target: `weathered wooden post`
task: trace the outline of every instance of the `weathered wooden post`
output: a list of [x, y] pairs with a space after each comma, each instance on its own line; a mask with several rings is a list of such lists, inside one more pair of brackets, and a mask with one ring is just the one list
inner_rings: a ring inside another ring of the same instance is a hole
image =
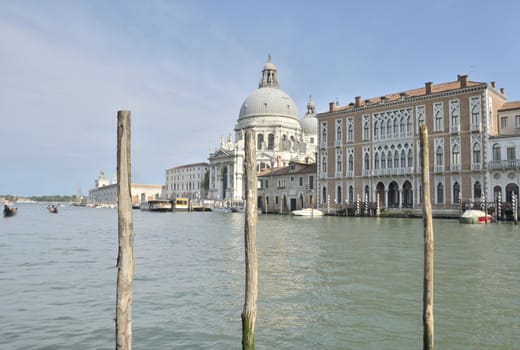
[[434, 265], [434, 240], [433, 233], [432, 212], [430, 196], [429, 165], [429, 152], [428, 131], [426, 125], [420, 126], [420, 155], [422, 170], [423, 206], [424, 240], [424, 268], [423, 291], [423, 349], [434, 350], [434, 322], [433, 309]]
[[118, 224], [118, 237], [119, 245], [117, 263], [118, 268], [116, 306], [116, 350], [130, 350], [132, 341], [132, 320], [131, 315], [132, 293], [132, 287], [134, 271], [133, 242], [133, 219], [131, 197], [131, 175], [130, 138], [131, 115], [130, 111], [118, 111], [117, 146], [117, 170]]
[[245, 150], [246, 202], [245, 225], [245, 265], [246, 269], [245, 290], [245, 300], [242, 315], [242, 350], [254, 350], [255, 345], [254, 341], [254, 337], [257, 307], [258, 283], [258, 261], [256, 245], [257, 202], [257, 187], [255, 135], [253, 129], [247, 129], [245, 133]]

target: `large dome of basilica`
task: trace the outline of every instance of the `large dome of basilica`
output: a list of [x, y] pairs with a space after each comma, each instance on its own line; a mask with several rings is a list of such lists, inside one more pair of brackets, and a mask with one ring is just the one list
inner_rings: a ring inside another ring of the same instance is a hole
[[300, 128], [298, 112], [296, 105], [290, 96], [280, 89], [278, 81], [276, 66], [271, 62], [270, 55], [268, 61], [264, 66], [258, 89], [251, 93], [244, 101], [241, 107], [236, 128], [238, 130], [249, 127], [257, 127], [273, 125], [283, 125], [290, 128]]
[[246, 98], [241, 107], [239, 115], [239, 119], [240, 119], [262, 115], [262, 116], [271, 115], [287, 117], [298, 120], [298, 113], [297, 108], [294, 102], [285, 92], [280, 89], [268, 87], [264, 87], [256, 90]]

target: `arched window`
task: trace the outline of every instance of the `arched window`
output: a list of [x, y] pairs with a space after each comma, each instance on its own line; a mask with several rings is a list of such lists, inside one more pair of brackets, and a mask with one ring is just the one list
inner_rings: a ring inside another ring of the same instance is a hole
[[399, 168], [399, 154], [397, 150], [396, 150], [394, 154], [394, 168]]
[[353, 172], [353, 156], [354, 155], [350, 154], [348, 160], [348, 170], [349, 172]]
[[404, 117], [401, 117], [400, 120], [400, 133], [401, 137], [405, 135], [405, 121]]
[[393, 134], [394, 138], [398, 138], [399, 136], [399, 123], [397, 118], [395, 118], [393, 122], [394, 128], [393, 126], [394, 131], [393, 129]]
[[435, 160], [436, 162], [436, 166], [439, 167], [443, 166], [443, 150], [441, 146], [439, 145], [437, 148], [436, 152], [436, 156]]
[[473, 146], [473, 164], [480, 164], [481, 162], [481, 148], [480, 143], [476, 142]]
[[401, 168], [406, 168], [406, 154], [404, 148], [401, 152]]
[[349, 186], [349, 195], [348, 199], [349, 203], [353, 203], [354, 199], [354, 193], [353, 186]]
[[460, 148], [457, 144], [453, 146], [452, 153], [452, 162], [453, 170], [460, 170]]
[[263, 145], [264, 141], [264, 135], [260, 133], [257, 136], [257, 150], [262, 150]]
[[499, 144], [494, 144], [493, 147], [493, 161], [500, 161], [501, 159], [501, 148]]
[[268, 150], [274, 150], [274, 134], [270, 133], [269, 135], [268, 133]]
[[374, 139], [376, 139], [377, 140], [379, 136], [379, 125], [377, 121], [374, 124]]
[[408, 166], [409, 168], [413, 167], [413, 153], [411, 149], [409, 149], [408, 152]]
[[444, 203], [444, 186], [442, 183], [438, 183], [437, 188], [437, 204], [441, 204]]
[[384, 138], [385, 132], [385, 128], [386, 124], [384, 120], [382, 121], [381, 122], [380, 133], [382, 138]]
[[322, 123], [321, 132], [321, 145], [326, 145], [327, 143], [327, 123]]
[[478, 181], [474, 183], [473, 190], [473, 194], [474, 200], [477, 200], [482, 198], [482, 187], [480, 182]]
[[327, 191], [326, 187], [323, 187], [322, 190], [322, 204], [327, 204]]
[[387, 158], [387, 168], [389, 168], [389, 169], [393, 167], [393, 160], [391, 151], [388, 151]]
[[336, 171], [336, 173], [341, 174], [342, 172], [342, 156], [341, 154], [337, 154]]
[[340, 145], [341, 143], [342, 145], [342, 130], [341, 123], [340, 121], [337, 125], [336, 130], [336, 144]]
[[411, 116], [408, 116], [407, 121], [406, 131], [408, 136], [410, 136], [412, 133], [412, 123]]
[[419, 127], [425, 124], [425, 119], [424, 115], [420, 115], [418, 119], [418, 125]]
[[325, 154], [322, 158], [321, 171], [322, 173], [326, 173], [327, 171], [327, 158]]
[[374, 156], [375, 157], [374, 160], [374, 167], [375, 169], [379, 169], [380, 165], [379, 164], [379, 154], [377, 151]]
[[369, 138], [369, 124], [367, 119], [364, 123], [363, 128], [363, 138], [364, 140], [368, 140]]
[[453, 195], [452, 202], [455, 203], [460, 203], [461, 200], [460, 195], [460, 184], [457, 182], [455, 182], [453, 186]]
[[342, 202], [342, 187], [340, 186], [338, 186], [337, 189], [336, 202], [337, 204], [341, 204]]
[[391, 138], [392, 136], [392, 125], [391, 120], [388, 120], [387, 123], [387, 138]]
[[370, 158], [368, 153], [365, 153], [364, 162], [365, 171], [366, 170], [370, 170]]
[[386, 169], [386, 159], [385, 152], [382, 152], [381, 155], [381, 169]]
[[348, 126], [347, 135], [347, 140], [348, 142], [352, 142], [353, 140], [353, 126], [351, 122]]

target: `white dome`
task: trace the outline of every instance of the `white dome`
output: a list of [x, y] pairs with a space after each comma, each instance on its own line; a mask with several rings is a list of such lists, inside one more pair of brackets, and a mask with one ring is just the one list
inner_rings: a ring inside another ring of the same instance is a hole
[[311, 115], [306, 115], [300, 122], [303, 130], [307, 135], [314, 134], [312, 135], [317, 135], [318, 125], [318, 121], [316, 117]]
[[265, 87], [256, 90], [246, 98], [241, 107], [238, 120], [258, 116], [264, 117], [267, 116], [273, 116], [284, 117], [298, 120], [298, 113], [297, 108], [293, 100], [283, 91], [277, 88]]

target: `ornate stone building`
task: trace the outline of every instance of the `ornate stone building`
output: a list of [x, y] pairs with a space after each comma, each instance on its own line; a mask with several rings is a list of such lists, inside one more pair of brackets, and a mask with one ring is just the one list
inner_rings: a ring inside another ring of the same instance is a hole
[[175, 199], [177, 197], [186, 197], [192, 199], [206, 198], [207, 192], [204, 186], [205, 175], [208, 170], [208, 163], [202, 162], [201, 163], [189, 164], [174, 167], [166, 170], [166, 185], [162, 194], [161, 193], [161, 198]]
[[226, 140], [222, 140], [219, 148], [209, 155], [209, 163], [210, 177], [208, 198], [218, 200], [230, 200], [235, 201], [244, 199], [244, 139], [245, 129], [253, 128], [256, 133], [256, 157], [258, 170], [287, 166], [292, 161], [311, 163], [315, 161], [317, 138], [317, 121], [315, 113], [315, 105], [310, 97], [306, 114], [300, 121], [296, 106], [292, 99], [280, 88], [276, 66], [271, 61], [270, 55], [263, 68], [258, 88], [245, 99], [240, 109], [237, 122], [234, 130], [235, 134], [234, 140], [229, 136]]
[[[358, 96], [350, 105], [340, 106], [330, 102], [328, 111], [319, 114], [318, 199], [322, 208], [330, 201], [341, 206], [353, 204], [358, 197], [373, 204], [378, 200], [381, 207], [412, 210], [420, 208], [422, 198], [419, 153], [419, 126], [426, 123], [429, 133], [429, 141], [431, 196], [434, 211], [448, 213], [457, 211], [460, 202], [480, 202], [493, 197], [495, 177], [514, 176], [518, 185], [518, 166], [507, 174], [495, 175], [496, 163], [490, 162], [493, 158], [493, 146], [501, 136], [499, 113], [505, 113], [506, 97], [502, 89], [498, 90], [494, 84], [470, 81], [467, 76], [458, 76], [456, 81], [438, 84], [426, 83], [424, 87], [364, 100]], [[504, 182], [500, 187], [504, 190], [508, 185]], [[511, 143], [518, 145], [512, 138]]]

